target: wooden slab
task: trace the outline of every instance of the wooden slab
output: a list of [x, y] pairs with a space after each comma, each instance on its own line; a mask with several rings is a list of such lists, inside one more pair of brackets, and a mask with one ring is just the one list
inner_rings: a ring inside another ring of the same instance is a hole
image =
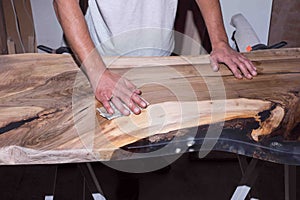
[[[187, 130], [194, 127], [212, 124], [221, 124], [225, 120], [223, 127], [227, 129], [249, 129], [249, 137], [254, 141], [271, 138], [276, 135], [282, 135], [286, 141], [299, 141], [300, 113], [299, 99], [300, 83], [300, 49], [285, 49], [281, 50], [264, 51], [247, 54], [258, 68], [259, 76], [251, 80], [236, 80], [224, 65], [218, 73], [213, 73], [210, 68], [208, 56], [192, 57], [107, 58], [104, 58], [107, 65], [116, 73], [122, 74], [135, 83], [143, 92], [143, 97], [150, 102], [150, 106], [138, 116], [123, 117], [108, 121], [98, 115], [96, 108], [101, 106], [94, 98], [92, 91], [86, 78], [81, 72], [70, 56], [62, 55], [28, 54], [0, 56], [0, 164], [39, 164], [83, 162], [101, 160], [124, 159], [123, 155], [114, 156], [115, 151], [122, 147], [145, 138], [154, 137], [158, 141], [166, 135], [178, 134], [176, 130]], [[183, 133], [192, 135], [189, 131]]]

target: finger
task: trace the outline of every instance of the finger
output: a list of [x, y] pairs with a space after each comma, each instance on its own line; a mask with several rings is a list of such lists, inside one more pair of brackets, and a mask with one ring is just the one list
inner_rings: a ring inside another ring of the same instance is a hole
[[249, 72], [254, 76], [258, 75], [257, 74], [257, 70], [253, 63], [247, 58], [245, 57], [239, 57], [239, 60], [245, 64]]
[[126, 86], [130, 89], [129, 90], [139, 95], [141, 95], [142, 91], [141, 93], [141, 90], [137, 89], [135, 85], [131, 82], [126, 79], [125, 78], [125, 82]]
[[252, 68], [255, 70], [257, 70], [257, 69], [253, 63], [252, 64], [251, 60], [244, 56], [245, 55], [240, 54], [240, 57], [243, 62], [245, 62], [249, 63], [249, 64], [251, 67]]
[[237, 64], [230, 60], [230, 61], [225, 62], [225, 64], [229, 67], [233, 74], [236, 78], [241, 79], [243, 78], [239, 70], [238, 71], [238, 67]]
[[114, 111], [111, 106], [109, 102], [110, 98], [108, 98], [108, 95], [101, 93], [103, 94], [99, 94], [99, 93], [95, 95], [97, 99], [101, 102], [103, 106], [106, 110], [108, 113], [113, 114], [114, 112]]
[[213, 71], [216, 72], [219, 70], [218, 60], [213, 56], [210, 56], [210, 60], [211, 66]]
[[139, 107], [144, 108], [145, 108], [150, 104], [140, 96], [134, 93], [131, 97], [131, 98], [135, 104], [136, 103]]
[[[136, 95], [137, 97], [138, 95], [129, 91], [129, 90], [125, 88], [121, 91], [118, 92], [120, 92], [119, 95], [120, 98], [126, 105], [134, 114], [140, 114], [141, 112], [141, 110], [137, 105], [139, 105], [141, 107], [144, 107], [143, 105], [136, 104], [132, 98], [132, 97]], [[147, 105], [145, 104], [147, 103], [143, 104], [146, 105], [145, 108]]]
[[139, 89], [135, 89], [134, 92], [135, 94], [140, 95], [142, 94], [142, 91]]
[[245, 64], [238, 59], [236, 59], [235, 62], [238, 67], [246, 78], [248, 79], [252, 79], [252, 76], [248, 70], [248, 69]]
[[115, 97], [111, 100], [112, 102], [115, 106], [122, 114], [126, 116], [130, 115], [130, 111], [126, 108], [124, 106], [122, 102], [118, 97]]
[[101, 102], [103, 106], [109, 114], [114, 114], [114, 111], [111, 106], [109, 102], [110, 101], [105, 100], [103, 101], [101, 101]]

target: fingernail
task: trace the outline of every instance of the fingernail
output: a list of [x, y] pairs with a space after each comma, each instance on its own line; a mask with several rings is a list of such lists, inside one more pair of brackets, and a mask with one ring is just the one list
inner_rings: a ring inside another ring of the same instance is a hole
[[128, 110], [124, 110], [123, 114], [127, 116], [131, 114], [130, 113]]
[[137, 89], [133, 92], [136, 94], [140, 95], [141, 94], [141, 90]]
[[147, 107], [147, 104], [144, 102], [141, 103], [141, 104], [143, 108]]
[[114, 114], [114, 110], [111, 108], [110, 107], [109, 112], [110, 114]]
[[249, 74], [247, 75], [248, 79], [252, 79], [252, 76]]
[[256, 73], [258, 72], [254, 71], [251, 73], [255, 76], [258, 74]]
[[134, 112], [137, 113], [141, 112], [140, 111], [140, 109], [136, 107], [135, 109], [134, 107]]
[[145, 107], [149, 106], [151, 104], [149, 102], [144, 99], [144, 98], [140, 96], [140, 97], [144, 102], [145, 104], [146, 102], [146, 106]]

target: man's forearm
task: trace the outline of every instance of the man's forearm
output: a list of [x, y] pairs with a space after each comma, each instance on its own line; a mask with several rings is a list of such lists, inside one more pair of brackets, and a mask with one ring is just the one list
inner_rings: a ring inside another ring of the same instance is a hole
[[200, 9], [208, 29], [209, 34], [213, 50], [217, 46], [221, 45], [228, 44], [228, 41], [226, 33], [224, 27], [222, 15], [219, 0], [196, 0], [197, 3]]
[[54, 7], [59, 21], [62, 27], [67, 40], [73, 51], [76, 56], [83, 65], [83, 70], [85, 71], [89, 78], [94, 89], [96, 86], [99, 78], [99, 74], [103, 73], [106, 68], [100, 56], [95, 49], [94, 43], [91, 39], [84, 17], [77, 0], [54, 0]]
[[83, 61], [94, 48], [94, 46], [90, 38], [88, 30], [85, 22], [84, 17], [76, 0], [54, 0], [54, 7], [59, 21], [61, 25], [69, 43], [75, 52], [74, 52], [78, 57], [80, 61]]
[[219, 64], [224, 62], [232, 72], [236, 78], [241, 79], [243, 78], [242, 73], [246, 78], [251, 79], [257, 75], [256, 69], [252, 62], [248, 59], [239, 53], [235, 51], [229, 46], [227, 37], [224, 26], [223, 21], [220, 4], [219, 0], [196, 0], [204, 18], [209, 34], [212, 46], [212, 51], [210, 54], [210, 59], [213, 70], [216, 71], [219, 69]]

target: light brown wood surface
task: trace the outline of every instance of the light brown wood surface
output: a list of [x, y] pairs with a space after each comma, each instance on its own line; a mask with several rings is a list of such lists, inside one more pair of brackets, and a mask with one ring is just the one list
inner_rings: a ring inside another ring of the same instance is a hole
[[[247, 55], [254, 63], [258, 69], [259, 75], [252, 80], [236, 80], [224, 65], [219, 73], [211, 72], [208, 56], [192, 57], [120, 58], [105, 58], [108, 67], [116, 73], [122, 74], [136, 84], [143, 92], [143, 96], [151, 105], [138, 116], [121, 117], [110, 121], [99, 116], [95, 108], [102, 105], [95, 100], [87, 80], [70, 56], [64, 55], [28, 54], [0, 56], [0, 164], [38, 164], [84, 162], [88, 161], [126, 159], [120, 155], [116, 156], [115, 152], [121, 147], [149, 137], [163, 137], [169, 134], [179, 134], [175, 130], [187, 130], [194, 127], [225, 122], [224, 127], [231, 129], [249, 129], [249, 136], [254, 142], [277, 135], [282, 135], [287, 140], [299, 141], [300, 108], [299, 103], [300, 79], [300, 49], [284, 49], [278, 50], [255, 52]], [[191, 134], [187, 131], [180, 134]]]

